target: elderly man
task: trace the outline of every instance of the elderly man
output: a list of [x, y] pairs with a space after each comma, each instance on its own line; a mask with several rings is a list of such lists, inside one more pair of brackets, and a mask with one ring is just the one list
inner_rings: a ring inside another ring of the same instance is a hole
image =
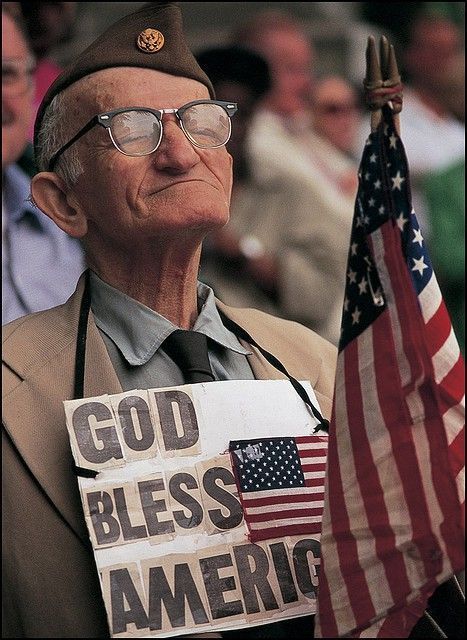
[[[108, 637], [109, 629], [73, 467], [62, 402], [67, 399], [182, 384], [186, 381], [285, 378], [283, 366], [298, 380], [310, 380], [324, 416], [330, 413], [336, 353], [334, 347], [306, 328], [251, 310], [228, 308], [215, 300], [211, 290], [197, 281], [201, 244], [205, 235], [228, 222], [232, 175], [231, 158], [225, 149], [235, 104], [215, 102], [212, 87], [184, 42], [179, 8], [172, 3], [152, 3], [115, 24], [66, 69], [46, 94], [36, 119], [35, 144], [40, 171], [31, 184], [34, 201], [65, 233], [82, 241], [89, 269], [66, 304], [10, 323], [4, 330], [3, 460], [4, 528], [4, 637]], [[175, 363], [182, 346], [172, 347], [165, 340], [170, 334], [207, 337], [208, 362], [200, 367], [209, 377], [190, 378], [182, 374], [183, 363]]]

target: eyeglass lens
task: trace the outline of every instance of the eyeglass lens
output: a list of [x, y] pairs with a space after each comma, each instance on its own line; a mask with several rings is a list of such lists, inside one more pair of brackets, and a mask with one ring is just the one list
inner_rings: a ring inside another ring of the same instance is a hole
[[[123, 153], [133, 156], [139, 156], [146, 155], [154, 151], [160, 143], [161, 135], [161, 124], [156, 115], [147, 111], [128, 111], [112, 116], [110, 128], [112, 138], [115, 144]], [[228, 141], [230, 134], [230, 118], [222, 106], [215, 104], [197, 104], [181, 112], [180, 117], [183, 130], [192, 143], [199, 147], [210, 148], [223, 145]]]
[[149, 154], [158, 146], [161, 135], [161, 129], [160, 124], [156, 117], [152, 113], [145, 111], [128, 111], [116, 115], [112, 117], [110, 129], [113, 141], [118, 148], [124, 153], [133, 156], [141, 156]]

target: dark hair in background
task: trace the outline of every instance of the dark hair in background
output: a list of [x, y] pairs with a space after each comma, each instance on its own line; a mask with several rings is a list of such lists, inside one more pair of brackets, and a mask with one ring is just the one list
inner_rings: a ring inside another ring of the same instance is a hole
[[44, 57], [55, 47], [70, 41], [74, 35], [77, 10], [79, 3], [73, 2], [31, 2], [17, 2], [20, 7], [21, 11], [33, 50], [38, 58]]
[[271, 79], [268, 64], [260, 55], [243, 47], [232, 46], [216, 47], [203, 50], [196, 55], [198, 63], [210, 79], [214, 86], [224, 81], [237, 82], [247, 86], [257, 100], [268, 91], [271, 85]]
[[25, 21], [21, 12], [20, 4], [17, 2], [2, 2], [1, 5], [2, 12], [9, 16], [15, 23], [16, 26], [21, 33], [28, 44], [30, 46], [29, 38]]

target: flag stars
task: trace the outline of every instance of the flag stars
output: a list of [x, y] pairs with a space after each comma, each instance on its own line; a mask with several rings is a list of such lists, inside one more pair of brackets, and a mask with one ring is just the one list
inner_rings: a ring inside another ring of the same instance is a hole
[[405, 180], [405, 178], [401, 176], [400, 171], [397, 171], [397, 172], [396, 176], [392, 177], [391, 178], [391, 179], [393, 183], [392, 190], [397, 190], [401, 191], [401, 186], [402, 184]]
[[396, 221], [399, 228], [402, 233], [403, 233], [405, 224], [408, 222], [408, 219], [404, 217], [404, 213], [402, 212], [401, 212]]
[[418, 243], [421, 248], [423, 245], [423, 237], [420, 229], [415, 229], [413, 230], [414, 234], [414, 238], [412, 241], [412, 243]]
[[369, 180], [371, 176], [372, 175], [368, 172], [366, 172], [364, 176], [365, 181], [369, 181]]
[[357, 253], [358, 243], [354, 242], [353, 242], [351, 246], [351, 255], [355, 256]]
[[385, 209], [384, 205], [381, 205], [378, 210], [378, 212], [380, 215], [384, 215], [385, 211]]
[[351, 269], [350, 268], [347, 275], [349, 279], [349, 283], [356, 283], [356, 279], [357, 273]]
[[374, 181], [374, 186], [375, 190], [379, 190], [380, 189], [382, 184], [380, 180], [378, 178], [375, 183]]
[[349, 306], [349, 300], [347, 296], [346, 296], [344, 300], [344, 305], [343, 303], [344, 311], [346, 311], [347, 313]]
[[389, 138], [390, 146], [390, 148], [396, 149], [397, 145], [397, 137], [393, 132], [392, 134]]
[[367, 293], [367, 289], [368, 283], [364, 276], [360, 282], [359, 284], [358, 282], [359, 291], [359, 295], [361, 295], [365, 293]]
[[374, 207], [375, 205], [375, 200], [374, 198], [370, 198], [368, 201], [368, 206], [370, 207]]
[[429, 268], [424, 262], [424, 256], [423, 256], [419, 259], [412, 258], [414, 265], [412, 268], [412, 271], [418, 271], [421, 277], [423, 274], [424, 270]]
[[356, 306], [354, 312], [351, 314], [352, 318], [352, 325], [359, 324], [360, 320], [361, 313], [362, 313], [358, 308], [358, 306]]
[[377, 155], [373, 153], [370, 157], [369, 159], [370, 163], [376, 163]]

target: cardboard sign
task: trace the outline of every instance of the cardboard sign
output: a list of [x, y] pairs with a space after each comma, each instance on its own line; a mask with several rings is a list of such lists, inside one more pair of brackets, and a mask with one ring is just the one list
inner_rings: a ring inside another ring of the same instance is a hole
[[[78, 477], [84, 513], [97, 564], [112, 637], [162, 637], [241, 628], [315, 613], [320, 558], [319, 525], [323, 503], [326, 436], [315, 436], [318, 458], [310, 466], [308, 438], [317, 422], [287, 380], [214, 382], [159, 389], [141, 390], [65, 402], [66, 421], [76, 466], [97, 472], [96, 478]], [[304, 383], [313, 402], [318, 404], [309, 383]], [[291, 449], [308, 449], [293, 457]], [[292, 521], [298, 528], [285, 529]], [[297, 509], [306, 509], [305, 519]]]

